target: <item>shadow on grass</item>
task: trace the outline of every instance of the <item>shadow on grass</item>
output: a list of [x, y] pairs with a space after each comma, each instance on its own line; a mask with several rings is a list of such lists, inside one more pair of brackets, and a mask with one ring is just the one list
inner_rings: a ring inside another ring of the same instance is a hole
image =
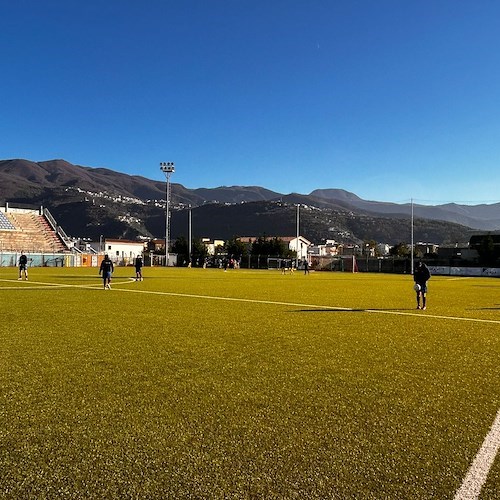
[[296, 311], [292, 311], [297, 313], [322, 312], [338, 313], [353, 312], [362, 312], [383, 311], [415, 311], [415, 308], [402, 308], [398, 309], [394, 308], [330, 308], [324, 309], [316, 308], [314, 309], [303, 309]]

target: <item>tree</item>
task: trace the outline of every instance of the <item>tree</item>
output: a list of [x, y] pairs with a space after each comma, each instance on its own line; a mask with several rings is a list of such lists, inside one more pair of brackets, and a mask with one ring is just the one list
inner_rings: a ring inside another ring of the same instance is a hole
[[402, 257], [409, 257], [411, 254], [411, 250], [409, 246], [405, 243], [402, 243], [402, 242], [397, 244], [390, 249], [390, 255]]
[[172, 252], [177, 254], [177, 266], [183, 266], [189, 262], [188, 249], [188, 243], [185, 237], [181, 236], [175, 240], [172, 246]]
[[193, 265], [201, 266], [205, 260], [208, 255], [208, 250], [206, 246], [201, 239], [193, 239], [192, 246], [192, 261]]
[[417, 248], [414, 250], [414, 254], [415, 258], [420, 259], [425, 256], [421, 248]]
[[248, 253], [247, 245], [237, 238], [233, 238], [226, 241], [225, 246], [225, 250], [228, 256], [237, 259], [237, 260], [247, 255]]
[[291, 253], [289, 250], [287, 245], [280, 239], [276, 237], [271, 239], [268, 239], [264, 236], [260, 237], [252, 243], [252, 247], [251, 252], [254, 255], [266, 255], [280, 257], [290, 257]]
[[477, 249], [479, 256], [480, 265], [491, 266], [495, 265], [499, 257], [500, 251], [495, 248], [495, 243], [494, 239], [490, 233], [481, 238], [479, 245], [478, 244]]

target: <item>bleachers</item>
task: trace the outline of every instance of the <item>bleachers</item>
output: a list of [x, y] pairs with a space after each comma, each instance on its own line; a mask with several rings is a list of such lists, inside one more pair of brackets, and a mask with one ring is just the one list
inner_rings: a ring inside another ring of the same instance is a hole
[[31, 211], [26, 210], [24, 211], [18, 211], [0, 212], [0, 221], [5, 220], [5, 224], [0, 222], [0, 249], [4, 251], [20, 251], [22, 250], [32, 252], [62, 252], [67, 250], [65, 246], [56, 233], [48, 223], [43, 215], [40, 215], [38, 211], [33, 210]]
[[4, 213], [0, 212], [0, 230], [15, 230], [16, 228], [6, 216]]

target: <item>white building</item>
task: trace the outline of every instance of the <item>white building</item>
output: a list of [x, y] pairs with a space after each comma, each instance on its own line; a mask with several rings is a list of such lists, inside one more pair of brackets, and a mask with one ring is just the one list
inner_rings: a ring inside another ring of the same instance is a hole
[[108, 254], [111, 260], [118, 265], [127, 265], [132, 264], [134, 260], [138, 255], [142, 255], [145, 249], [144, 243], [139, 241], [116, 239], [106, 239], [99, 242], [92, 242], [90, 245], [93, 249], [99, 253], [103, 253]]
[[218, 247], [220, 248], [224, 247], [226, 241], [222, 240], [211, 240], [208, 238], [202, 238], [202, 242], [205, 247], [206, 247], [208, 255], [214, 256], [216, 254], [216, 250]]
[[309, 250], [309, 254], [313, 256], [335, 256], [339, 254], [342, 247], [342, 245], [340, 245], [333, 240], [326, 240], [326, 244], [320, 245], [312, 245]]
[[[311, 242], [302, 236], [297, 237], [288, 236], [290, 237], [278, 236], [277, 238], [287, 244], [289, 250], [297, 252], [297, 259], [302, 260], [304, 259], [309, 260], [308, 257], [309, 252], [308, 251], [312, 244]], [[239, 237], [238, 240], [249, 245], [250, 245], [259, 238], [257, 237]]]
[[377, 245], [377, 249], [380, 255], [385, 256], [389, 255], [390, 249], [391, 248], [389, 244], [383, 243], [378, 243]]
[[297, 237], [280, 237], [281, 240], [288, 244], [289, 250], [297, 252], [297, 259], [301, 260], [305, 259], [308, 260], [308, 250], [312, 243], [308, 240], [302, 236]]

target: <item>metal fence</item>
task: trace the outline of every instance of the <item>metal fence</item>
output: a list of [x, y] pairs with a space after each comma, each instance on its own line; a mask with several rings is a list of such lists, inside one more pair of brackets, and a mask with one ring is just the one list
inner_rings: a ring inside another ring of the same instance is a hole
[[[51, 253], [38, 253], [26, 253], [28, 260], [28, 267], [73, 267], [76, 265], [75, 260], [75, 255], [71, 254]], [[0, 252], [0, 267], [15, 267], [18, 265], [20, 254], [19, 252], [4, 252]]]

